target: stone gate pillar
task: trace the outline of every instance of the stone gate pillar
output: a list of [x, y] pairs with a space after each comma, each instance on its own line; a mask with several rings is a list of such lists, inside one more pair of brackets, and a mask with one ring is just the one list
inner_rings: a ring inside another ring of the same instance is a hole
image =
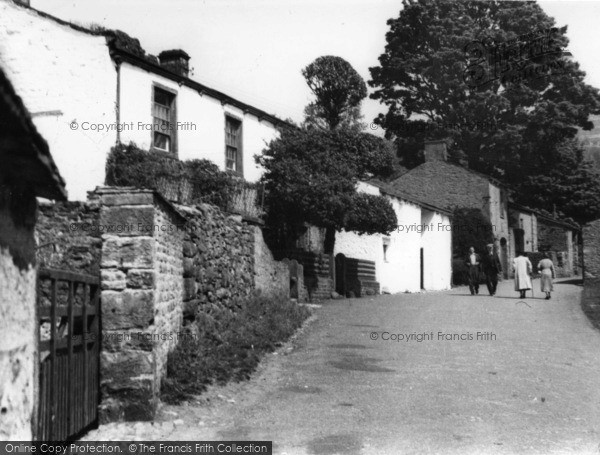
[[101, 283], [102, 335], [100, 366], [102, 399], [100, 409], [101, 422], [120, 420], [153, 420], [158, 402], [161, 380], [166, 372], [167, 354], [175, 348], [182, 325], [183, 277], [183, 241], [185, 218], [157, 192], [128, 188], [100, 188], [95, 191], [100, 203], [100, 221], [97, 227], [102, 233]]

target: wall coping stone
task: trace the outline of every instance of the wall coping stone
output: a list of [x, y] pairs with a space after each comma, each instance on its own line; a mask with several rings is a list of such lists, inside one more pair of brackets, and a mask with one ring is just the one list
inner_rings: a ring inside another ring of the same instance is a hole
[[159, 201], [182, 225], [187, 222], [187, 218], [169, 201], [159, 192], [153, 189], [143, 189], [132, 187], [96, 187], [93, 193], [99, 195], [101, 200], [102, 205], [111, 206], [119, 206], [128, 205], [132, 206], [139, 205], [152, 205]]

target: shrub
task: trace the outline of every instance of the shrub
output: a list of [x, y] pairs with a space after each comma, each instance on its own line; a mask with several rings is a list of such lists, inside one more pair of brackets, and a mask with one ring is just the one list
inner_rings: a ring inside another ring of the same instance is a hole
[[453, 253], [455, 258], [466, 258], [470, 247], [474, 247], [477, 253], [481, 255], [487, 251], [486, 245], [494, 242], [494, 231], [495, 227], [491, 225], [490, 221], [485, 217], [479, 209], [461, 208], [454, 209], [452, 222], [453, 234]]
[[238, 188], [241, 183], [227, 173], [220, 170], [217, 165], [206, 159], [198, 160], [180, 161], [163, 153], [151, 152], [139, 149], [135, 144], [131, 143], [126, 146], [121, 144], [113, 147], [107, 161], [106, 170], [106, 184], [116, 186], [132, 186], [140, 188], [157, 189], [168, 199], [187, 204], [196, 203], [206, 203], [214, 205], [224, 210], [229, 210], [235, 197], [239, 192]]
[[292, 302], [258, 296], [254, 296], [236, 311], [214, 307], [209, 313], [199, 313], [195, 321], [185, 329], [193, 336], [183, 338], [173, 352], [169, 354], [167, 365], [167, 377], [163, 380], [161, 393], [164, 401], [175, 404], [188, 399], [204, 391], [208, 385], [214, 383], [223, 384], [231, 380], [238, 381], [248, 379], [257, 366], [263, 355], [274, 350], [290, 337], [309, 315], [309, 310]]

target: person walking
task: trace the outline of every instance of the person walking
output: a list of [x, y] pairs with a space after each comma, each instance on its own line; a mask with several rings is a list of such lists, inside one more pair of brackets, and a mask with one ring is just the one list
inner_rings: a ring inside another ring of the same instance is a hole
[[554, 266], [552, 261], [549, 257], [549, 253], [545, 253], [544, 258], [538, 263], [537, 268], [540, 273], [540, 277], [541, 291], [546, 293], [545, 299], [547, 300], [551, 299], [551, 293], [553, 290], [553, 279], [555, 279], [555, 271]]
[[469, 253], [466, 259], [466, 263], [468, 270], [468, 277], [469, 289], [472, 295], [479, 294], [479, 283], [481, 275], [481, 259], [479, 255], [475, 251], [474, 247], [469, 247]]
[[486, 283], [490, 296], [494, 296], [496, 292], [497, 288], [498, 280], [498, 275], [502, 272], [502, 268], [500, 260], [498, 256], [494, 251], [493, 244], [487, 244], [487, 254], [483, 256], [482, 261], [482, 266], [483, 272], [485, 276]]
[[519, 251], [516, 258], [513, 261], [515, 290], [520, 292], [520, 298], [526, 298], [526, 290], [532, 289], [531, 275], [532, 271], [532, 265], [530, 261], [526, 256], [524, 252]]

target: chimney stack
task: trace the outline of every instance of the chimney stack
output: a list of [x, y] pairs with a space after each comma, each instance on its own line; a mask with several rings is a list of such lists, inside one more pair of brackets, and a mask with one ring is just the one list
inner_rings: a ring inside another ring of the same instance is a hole
[[446, 140], [431, 140], [424, 142], [424, 154], [425, 162], [436, 161], [447, 161], [447, 145]]
[[158, 55], [159, 61], [161, 66], [186, 78], [189, 76], [189, 62], [190, 56], [184, 51], [180, 49], [176, 49], [172, 50], [166, 50], [162, 52]]

